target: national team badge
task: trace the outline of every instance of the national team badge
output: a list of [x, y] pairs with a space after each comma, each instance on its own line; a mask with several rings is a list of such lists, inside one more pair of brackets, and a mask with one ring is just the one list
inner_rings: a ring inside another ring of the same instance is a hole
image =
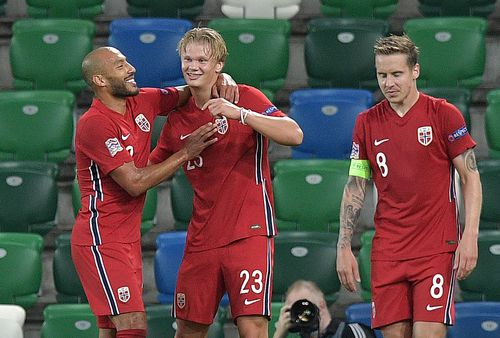
[[117, 289], [118, 296], [120, 301], [124, 303], [128, 302], [130, 298], [130, 293], [129, 288], [125, 286], [126, 287], [121, 287]]
[[146, 117], [141, 113], [135, 119], [136, 124], [138, 125], [141, 130], [145, 132], [149, 132], [150, 130], [150, 124]]
[[119, 152], [123, 150], [123, 149], [120, 143], [117, 138], [110, 138], [105, 141], [105, 144], [111, 156], [113, 157]]
[[177, 306], [181, 309], [183, 309], [184, 308], [186, 303], [185, 294], [183, 293], [177, 293], [176, 297], [177, 299]]
[[227, 119], [225, 116], [221, 116], [223, 117], [216, 118], [215, 121], [217, 128], [217, 132], [220, 134], [225, 134], [227, 131], [229, 127]]
[[418, 137], [418, 142], [424, 146], [428, 146], [432, 141], [433, 140], [432, 127], [430, 126], [425, 126], [423, 127], [419, 127], [417, 131]]

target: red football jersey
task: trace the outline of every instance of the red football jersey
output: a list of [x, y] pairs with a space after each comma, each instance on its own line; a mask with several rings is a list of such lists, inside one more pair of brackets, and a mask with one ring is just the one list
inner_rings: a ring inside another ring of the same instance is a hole
[[373, 241], [372, 260], [403, 260], [455, 250], [460, 234], [455, 196], [453, 159], [476, 144], [468, 132], [463, 117], [457, 108], [442, 99], [437, 99], [420, 93], [418, 101], [403, 117], [399, 117], [386, 100], [360, 114], [355, 125], [351, 158], [369, 160], [373, 178], [378, 194], [378, 202], [375, 214], [375, 236]]
[[155, 117], [160, 114], [164, 115], [174, 109], [178, 102], [178, 93], [174, 88], [162, 89], [140, 89], [139, 95], [127, 98], [126, 113], [122, 115], [108, 108], [99, 99], [94, 99], [90, 108], [80, 119], [77, 126], [75, 142], [77, 175], [81, 196], [81, 208], [78, 213], [72, 233], [71, 243], [81, 245], [99, 245], [103, 243], [114, 242], [130, 243], [140, 239], [140, 228], [145, 194], [135, 198], [131, 196], [112, 179], [109, 173], [125, 163], [133, 161], [137, 167], [146, 167], [150, 151], [151, 133]]
[[[159, 139], [158, 144], [151, 155], [150, 160], [155, 163], [161, 162], [173, 153], [182, 148], [188, 135], [204, 124], [211, 122], [217, 123], [217, 142], [207, 148], [196, 158], [187, 162], [183, 168], [194, 189], [193, 214], [188, 228], [187, 251], [199, 251], [223, 246], [239, 239], [259, 235], [274, 236], [276, 232], [274, 217], [270, 170], [268, 158], [268, 140], [248, 126], [242, 124], [238, 121], [225, 118], [214, 118], [208, 110], [203, 111], [196, 107], [193, 98], [188, 104], [171, 113]], [[249, 86], [239, 85], [240, 97], [239, 106], [264, 114], [274, 116], [285, 116], [258, 90]]]

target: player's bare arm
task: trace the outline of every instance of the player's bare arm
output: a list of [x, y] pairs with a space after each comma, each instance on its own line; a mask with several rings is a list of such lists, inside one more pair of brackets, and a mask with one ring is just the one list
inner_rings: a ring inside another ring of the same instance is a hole
[[478, 257], [477, 240], [479, 228], [479, 220], [482, 202], [482, 189], [475, 156], [473, 149], [469, 149], [454, 159], [453, 163], [459, 174], [465, 209], [465, 228], [460, 242], [456, 251], [454, 266], [457, 271], [457, 279], [463, 279], [470, 275], [476, 266]]
[[207, 123], [192, 133], [189, 138], [185, 146], [180, 150], [172, 155], [162, 162], [155, 164], [149, 165], [143, 168], [137, 168], [133, 161], [126, 163], [114, 170], [110, 173], [111, 177], [124, 189], [132, 196], [138, 196], [169, 177], [187, 161], [200, 154], [204, 149], [217, 141], [217, 138], [212, 137], [216, 131], [216, 126], [211, 123]]
[[303, 137], [303, 132], [297, 123], [289, 117], [279, 117], [267, 116], [238, 106], [224, 99], [220, 98], [218, 99], [212, 99], [206, 102], [202, 109], [208, 109], [213, 116], [225, 116], [230, 119], [239, 120], [243, 123], [249, 126], [266, 137], [281, 145], [296, 146], [302, 143]]
[[344, 285], [348, 291], [356, 291], [356, 282], [360, 282], [359, 270], [357, 262], [352, 252], [351, 247], [352, 238], [357, 225], [365, 197], [367, 180], [357, 176], [349, 176], [348, 181], [345, 186], [341, 205], [340, 216], [340, 222], [339, 237], [337, 245], [337, 272], [342, 285]]

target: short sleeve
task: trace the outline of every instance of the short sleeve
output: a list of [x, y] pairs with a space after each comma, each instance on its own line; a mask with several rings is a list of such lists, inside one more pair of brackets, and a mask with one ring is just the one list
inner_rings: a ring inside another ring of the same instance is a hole
[[449, 159], [453, 159], [467, 150], [476, 146], [476, 143], [471, 136], [461, 112], [453, 105], [445, 101], [444, 100], [439, 109], [439, 113], [442, 117], [443, 135]]
[[366, 131], [365, 127], [365, 123], [366, 113], [361, 113], [357, 117], [353, 131], [352, 142], [352, 147], [350, 157], [351, 160], [367, 160], [366, 142], [365, 131]]
[[245, 89], [249, 91], [249, 95], [252, 99], [252, 107], [243, 107], [264, 115], [278, 117], [282, 117], [287, 116], [283, 112], [276, 107], [261, 91], [253, 87], [249, 86], [240, 86], [241, 91], [245, 90]]

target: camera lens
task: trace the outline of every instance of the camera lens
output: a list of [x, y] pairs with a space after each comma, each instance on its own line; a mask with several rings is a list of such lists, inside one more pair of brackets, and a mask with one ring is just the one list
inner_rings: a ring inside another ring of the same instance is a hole
[[319, 311], [316, 305], [306, 299], [302, 299], [295, 302], [292, 306], [290, 312], [291, 320], [294, 325], [290, 330], [290, 332], [313, 332], [318, 329], [319, 325]]

